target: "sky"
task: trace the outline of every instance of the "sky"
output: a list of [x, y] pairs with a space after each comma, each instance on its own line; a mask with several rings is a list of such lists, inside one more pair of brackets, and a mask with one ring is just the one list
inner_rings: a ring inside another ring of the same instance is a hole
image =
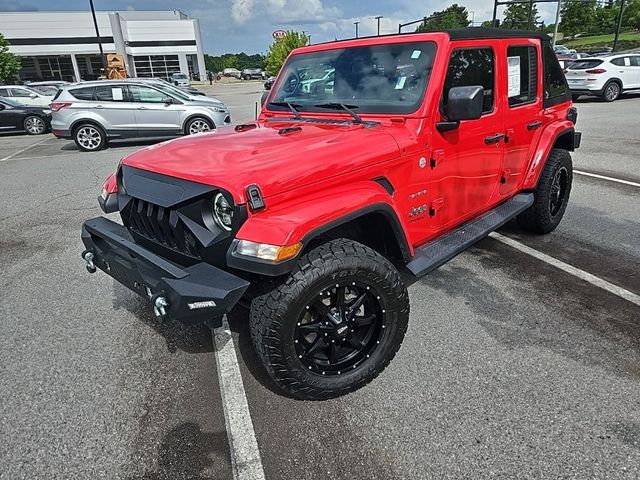
[[[492, 18], [493, 0], [448, 1], [444, 0], [293, 0], [93, 0], [96, 10], [112, 11], [123, 10], [168, 10], [179, 9], [191, 17], [199, 19], [205, 52], [214, 55], [225, 53], [266, 53], [272, 40], [272, 32], [277, 29], [304, 31], [311, 36], [311, 43], [354, 37], [355, 33], [354, 22], [359, 21], [359, 36], [376, 35], [377, 23], [374, 17], [382, 14], [381, 33], [397, 33], [398, 24], [416, 20], [437, 10], [441, 10], [454, 2], [465, 6], [477, 23]], [[32, 11], [89, 10], [89, 0], [0, 0], [0, 11]], [[545, 23], [552, 23], [555, 15], [555, 3], [542, 3], [537, 6]]]

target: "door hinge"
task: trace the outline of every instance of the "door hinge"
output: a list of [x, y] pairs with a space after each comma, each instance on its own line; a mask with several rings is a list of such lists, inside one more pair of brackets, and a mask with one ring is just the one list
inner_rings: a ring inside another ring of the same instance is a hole
[[429, 209], [429, 215], [431, 216], [435, 216], [437, 211], [442, 207], [444, 203], [444, 199], [442, 198], [438, 198], [434, 200], [433, 200]]
[[438, 165], [442, 163], [444, 160], [444, 150], [440, 149], [438, 150], [434, 150], [431, 157], [430, 162], [430, 168], [434, 168]]

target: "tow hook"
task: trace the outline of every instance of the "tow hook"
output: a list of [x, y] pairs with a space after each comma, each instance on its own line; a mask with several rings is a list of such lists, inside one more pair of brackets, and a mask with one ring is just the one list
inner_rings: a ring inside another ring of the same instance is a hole
[[96, 271], [96, 267], [93, 262], [95, 257], [93, 252], [91, 251], [87, 251], [83, 253], [82, 257], [85, 261], [85, 266], [86, 268], [89, 273], [95, 273]]
[[169, 307], [169, 303], [164, 296], [157, 296], [153, 301], [153, 307], [154, 315], [159, 319], [164, 319], [167, 315], [166, 309]]

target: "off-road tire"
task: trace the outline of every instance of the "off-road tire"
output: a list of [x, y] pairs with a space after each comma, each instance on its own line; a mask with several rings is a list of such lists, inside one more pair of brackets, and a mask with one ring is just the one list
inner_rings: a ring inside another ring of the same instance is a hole
[[[254, 349], [275, 383], [294, 398], [316, 400], [332, 398], [351, 392], [362, 387], [375, 378], [390, 362], [400, 347], [408, 325], [409, 303], [407, 290], [397, 270], [389, 261], [373, 250], [359, 243], [344, 239], [336, 239], [320, 245], [302, 256], [293, 271], [271, 291], [253, 299], [250, 314], [250, 330]], [[296, 354], [294, 343], [296, 324], [307, 303], [326, 287], [341, 281], [346, 283], [353, 281], [369, 285], [376, 290], [385, 309], [384, 320], [386, 327], [370, 357], [355, 369], [332, 376], [324, 376], [307, 370]]]
[[[572, 182], [572, 160], [568, 151], [561, 149], [552, 149], [549, 155], [534, 192], [534, 204], [517, 217], [518, 224], [524, 229], [539, 234], [546, 234], [552, 232], [559, 224], [564, 214], [569, 199]], [[565, 189], [561, 191], [562, 203], [555, 209], [550, 206], [554, 183], [558, 175], [564, 176], [566, 180]]]
[[[97, 151], [106, 148], [107, 144], [107, 137], [104, 129], [93, 123], [83, 123], [74, 128], [73, 135], [74, 140], [79, 149], [83, 151]], [[88, 140], [88, 136], [94, 135], [96, 133], [95, 141]]]

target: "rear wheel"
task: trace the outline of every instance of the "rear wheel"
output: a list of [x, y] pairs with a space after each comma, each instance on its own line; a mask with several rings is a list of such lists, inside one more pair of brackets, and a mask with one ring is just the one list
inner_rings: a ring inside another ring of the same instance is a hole
[[553, 149], [550, 153], [534, 192], [535, 199], [534, 204], [517, 217], [518, 222], [521, 227], [535, 233], [546, 234], [554, 230], [560, 222], [566, 209], [572, 185], [572, 161], [568, 151], [560, 149]]
[[24, 129], [29, 135], [39, 135], [45, 133], [46, 129], [46, 125], [43, 119], [37, 116], [29, 116], [25, 118], [23, 123]]
[[190, 119], [186, 126], [185, 130], [188, 135], [209, 131], [214, 128], [213, 124], [207, 119], [200, 117]]
[[296, 268], [284, 282], [268, 293], [254, 299], [251, 308], [250, 326], [253, 345], [271, 377], [287, 393], [300, 399], [323, 399], [335, 397], [360, 388], [377, 376], [389, 363], [401, 345], [408, 325], [409, 304], [407, 291], [395, 267], [378, 253], [359, 243], [344, 239], [337, 239], [321, 245], [302, 256]]
[[105, 148], [107, 144], [106, 134], [103, 129], [93, 124], [82, 124], [75, 129], [74, 134], [74, 140], [79, 149], [85, 151], [96, 151]]
[[621, 90], [620, 84], [615, 81], [612, 81], [605, 85], [601, 98], [606, 101], [609, 102], [615, 101], [620, 96]]

